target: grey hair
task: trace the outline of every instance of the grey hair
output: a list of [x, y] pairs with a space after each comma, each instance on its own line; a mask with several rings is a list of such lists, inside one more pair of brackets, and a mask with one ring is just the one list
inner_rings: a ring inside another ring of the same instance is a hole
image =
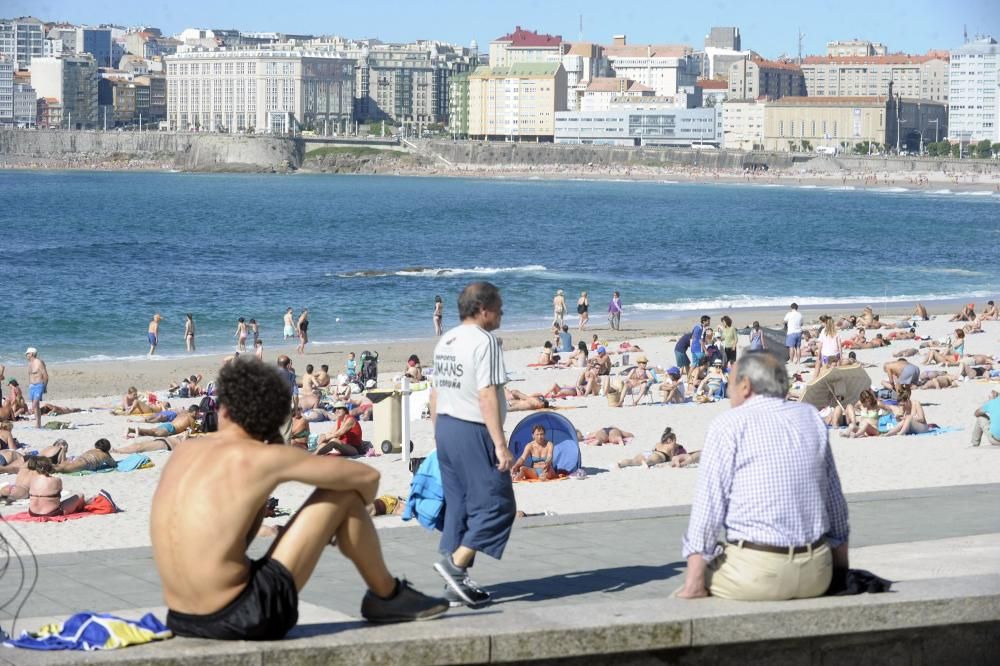
[[767, 351], [749, 351], [740, 356], [735, 368], [732, 382], [738, 382], [744, 379], [749, 381], [753, 394], [775, 397], [785, 399], [789, 389], [789, 382], [784, 365], [778, 357]]

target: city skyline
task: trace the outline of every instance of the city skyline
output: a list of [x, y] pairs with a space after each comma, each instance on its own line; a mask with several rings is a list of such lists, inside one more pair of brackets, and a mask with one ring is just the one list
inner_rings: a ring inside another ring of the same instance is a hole
[[1000, 36], [1000, 9], [991, 0], [965, 0], [951, 4], [946, 18], [941, 16], [940, 3], [927, 1], [868, 3], [856, 1], [833, 3], [808, 3], [780, 0], [769, 3], [764, 16], [757, 5], [719, 0], [712, 7], [655, 5], [640, 11], [620, 11], [612, 22], [603, 17], [609, 7], [605, 1], [583, 0], [571, 3], [542, 3], [535, 0], [513, 0], [501, 6], [478, 6], [447, 0], [414, 12], [413, 4], [390, 0], [380, 4], [381, 16], [365, 6], [286, 6], [276, 12], [272, 3], [243, 3], [239, 8], [210, 6], [185, 0], [158, 6], [124, 5], [103, 0], [85, 4], [66, 1], [31, 2], [12, 0], [3, 11], [5, 16], [31, 15], [44, 20], [94, 24], [151, 25], [172, 35], [186, 28], [233, 28], [245, 31], [271, 31], [298, 34], [335, 34], [353, 38], [376, 38], [389, 42], [431, 39], [466, 45], [475, 39], [485, 53], [490, 41], [520, 26], [525, 29], [559, 35], [571, 42], [579, 39], [579, 16], [583, 15], [583, 41], [610, 43], [613, 34], [626, 34], [630, 43], [685, 43], [699, 49], [710, 26], [730, 25], [740, 28], [745, 49], [750, 48], [769, 58], [798, 55], [797, 30], [804, 32], [803, 55], [824, 53], [827, 41], [857, 38], [885, 43], [891, 52], [921, 53], [933, 48], [952, 48], [961, 44], [964, 26], [971, 37], [982, 32]]

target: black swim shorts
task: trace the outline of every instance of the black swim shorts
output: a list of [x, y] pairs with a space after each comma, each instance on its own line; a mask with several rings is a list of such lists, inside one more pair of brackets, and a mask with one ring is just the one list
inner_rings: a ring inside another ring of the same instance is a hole
[[265, 558], [251, 562], [250, 577], [246, 587], [233, 601], [219, 611], [203, 615], [192, 615], [169, 610], [166, 619], [167, 626], [178, 636], [224, 640], [280, 640], [296, 625], [298, 618], [298, 597], [294, 578], [287, 568], [276, 560]]

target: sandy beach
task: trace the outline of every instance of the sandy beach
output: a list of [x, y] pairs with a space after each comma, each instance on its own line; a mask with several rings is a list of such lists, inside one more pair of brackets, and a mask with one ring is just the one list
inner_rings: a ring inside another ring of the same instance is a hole
[[[628, 446], [581, 447], [586, 478], [514, 486], [519, 508], [527, 512], [571, 513], [682, 505], [691, 501], [698, 468], [617, 468], [616, 461], [652, 448], [664, 427], [670, 425], [688, 450], [700, 449], [712, 418], [730, 408], [727, 401], [706, 404], [646, 405], [614, 409], [603, 396], [556, 401], [559, 411], [582, 432], [613, 425], [636, 434]], [[914, 397], [923, 403], [929, 420], [952, 430], [943, 434], [872, 439], [831, 438], [846, 493], [854, 492], [1000, 482], [999, 450], [969, 447], [973, 410], [984, 402], [988, 386], [1000, 388], [1000, 382], [969, 381], [947, 390], [917, 390]], [[141, 361], [50, 364], [52, 402], [89, 410], [55, 418], [76, 426], [64, 431], [36, 430], [29, 421], [17, 421], [13, 433], [30, 450], [46, 446], [59, 436], [68, 440], [71, 456], [81, 453], [103, 436], [117, 446], [124, 444], [127, 418], [110, 414], [129, 384], [165, 397], [168, 380], [198, 371], [210, 379], [221, 355]], [[148, 545], [148, 507], [169, 452], [148, 453], [155, 466], [146, 470], [63, 477], [64, 493], [82, 493], [89, 497], [103, 487], [122, 505], [123, 513], [61, 523], [17, 525], [36, 553], [95, 550]], [[549, 390], [553, 383], [573, 383], [579, 369], [530, 368], [547, 331], [501, 331], [512, 387], [526, 393]], [[655, 366], [673, 366], [673, 345], [678, 331], [689, 330], [696, 316], [685, 313], [674, 318], [639, 322], [624, 320], [622, 331], [612, 331], [597, 317], [594, 332], [614, 350], [625, 340], [640, 345]], [[411, 352], [430, 359], [432, 338], [372, 346], [380, 353], [380, 384], [389, 385]], [[382, 472], [381, 493], [407, 495], [410, 475], [397, 453], [362, 459]], [[955, 303], [933, 303], [933, 320], [919, 323], [918, 332], [936, 339], [947, 335], [955, 328], [946, 315], [959, 309]], [[329, 345], [292, 358], [300, 374], [306, 363], [328, 363], [334, 372], [342, 367], [348, 348]], [[966, 353], [1000, 355], [1000, 322], [986, 321], [983, 334], [968, 336]], [[916, 344], [902, 340], [882, 349], [857, 351], [875, 385], [885, 378], [880, 366], [897, 350]], [[755, 319], [765, 326], [780, 323], [784, 309], [727, 311], [739, 328]], [[413, 410], [412, 433], [416, 455], [423, 455], [433, 447], [431, 423]], [[307, 488], [289, 484], [275, 492], [283, 509], [294, 510], [308, 494]], [[396, 517], [377, 518], [380, 528], [421, 529]], [[910, 312], [906, 304], [891, 304], [883, 319]], [[504, 428], [509, 434], [526, 413], [509, 413]], [[819, 307], [802, 309], [808, 323], [827, 310]], [[24, 366], [7, 368], [7, 376], [24, 381]], [[313, 424], [313, 433], [330, 430], [330, 423]], [[367, 439], [373, 435], [373, 422], [362, 424]], [[3, 509], [5, 514], [26, 510], [22, 504]], [[272, 362], [278, 351], [270, 350], [266, 359]], [[196, 400], [178, 400], [175, 404], [185, 406]], [[711, 312], [713, 323], [724, 313]], [[349, 348], [360, 354], [362, 346], [354, 345]]]

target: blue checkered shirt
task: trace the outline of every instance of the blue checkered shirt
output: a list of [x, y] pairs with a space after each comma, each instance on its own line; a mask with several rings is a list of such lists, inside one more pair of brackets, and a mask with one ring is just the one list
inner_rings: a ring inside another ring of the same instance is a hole
[[825, 536], [831, 548], [844, 543], [849, 535], [848, 512], [829, 442], [826, 427], [812, 406], [765, 396], [756, 396], [716, 419], [709, 428], [701, 457], [698, 482], [688, 528], [683, 540], [683, 557], [699, 553], [709, 562], [722, 551], [718, 543], [719, 529], [724, 526], [727, 540], [731, 542], [742, 540], [760, 545], [795, 547], [811, 544]]

